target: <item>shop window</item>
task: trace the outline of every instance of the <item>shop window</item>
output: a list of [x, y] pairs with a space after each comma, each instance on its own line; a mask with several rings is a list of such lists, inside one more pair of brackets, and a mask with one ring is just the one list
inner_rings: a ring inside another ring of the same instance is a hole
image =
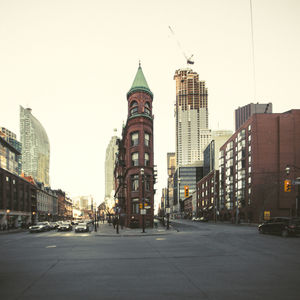
[[135, 214], [139, 214], [139, 199], [137, 198], [133, 198], [132, 201], [132, 213]]

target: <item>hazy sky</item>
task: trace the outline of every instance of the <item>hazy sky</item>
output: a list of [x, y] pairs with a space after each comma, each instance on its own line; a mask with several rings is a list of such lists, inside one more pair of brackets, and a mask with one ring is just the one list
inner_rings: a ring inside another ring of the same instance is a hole
[[74, 195], [93, 195], [99, 204], [104, 198], [104, 172], [105, 150], [116, 127], [120, 136], [122, 124], [127, 119], [127, 102], [126, 95], [132, 84], [140, 61], [149, 86], [153, 93], [155, 163], [158, 167], [157, 202], [161, 196], [161, 189], [167, 184], [166, 153], [175, 151], [175, 122], [174, 118], [175, 84], [173, 77], [175, 70], [186, 66], [182, 52], [167, 26], [172, 27], [186, 55], [194, 54], [195, 64], [192, 69], [200, 74], [200, 80], [205, 80], [208, 89], [209, 121], [211, 129], [234, 129], [234, 109], [252, 102], [273, 102], [273, 112], [282, 112], [299, 107], [300, 93], [299, 82], [300, 76], [300, 0], [253, 0], [254, 52], [256, 75], [256, 97], [254, 90], [251, 39], [250, 0], [113, 0], [109, 1], [93, 0], [0, 0], [0, 124], [19, 135], [19, 105], [32, 108], [32, 113], [43, 125], [49, 137], [51, 149], [50, 166], [50, 177], [52, 188], [60, 188]]

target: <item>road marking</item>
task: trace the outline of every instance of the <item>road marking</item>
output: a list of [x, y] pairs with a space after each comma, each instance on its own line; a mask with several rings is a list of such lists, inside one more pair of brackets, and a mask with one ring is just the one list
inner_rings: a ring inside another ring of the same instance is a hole
[[156, 238], [156, 240], [165, 240], [165, 238]]
[[56, 245], [49, 245], [51, 246], [46, 246], [46, 248], [56, 248]]

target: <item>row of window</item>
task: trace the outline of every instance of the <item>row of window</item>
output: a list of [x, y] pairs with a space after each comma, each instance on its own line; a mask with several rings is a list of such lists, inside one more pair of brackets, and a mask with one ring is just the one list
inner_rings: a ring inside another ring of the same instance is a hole
[[[138, 113], [138, 102], [136, 101], [132, 101], [130, 105], [130, 115], [133, 115]], [[146, 102], [144, 107], [144, 111], [143, 112], [148, 115], [151, 115], [150, 105], [149, 102]]]
[[[139, 175], [137, 174], [133, 174], [135, 175], [131, 175], [131, 191], [138, 191], [139, 189]], [[146, 175], [145, 178], [144, 187], [146, 191], [149, 191], [150, 189], [150, 180], [151, 176], [150, 175]]]
[[[132, 133], [131, 134], [131, 146], [137, 146], [139, 143], [139, 132], [137, 131]], [[144, 145], [148, 147], [150, 144], [150, 134], [146, 132], [144, 132]]]
[[[139, 166], [139, 152], [133, 152], [131, 155], [131, 165], [134, 166]], [[149, 153], [144, 153], [144, 166], [150, 166], [150, 157]]]

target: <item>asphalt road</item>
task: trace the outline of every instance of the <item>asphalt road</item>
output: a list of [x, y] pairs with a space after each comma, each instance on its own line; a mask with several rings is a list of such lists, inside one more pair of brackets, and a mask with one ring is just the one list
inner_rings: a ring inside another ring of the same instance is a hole
[[256, 227], [200, 223], [194, 223], [187, 221], [172, 222], [180, 232], [174, 230], [166, 235], [114, 237], [97, 236], [93, 233], [76, 234], [72, 232], [49, 232], [33, 234], [21, 233], [0, 235], [0, 298], [6, 300], [15, 299], [142, 299], [250, 299], [300, 300], [300, 238], [285, 238], [269, 235], [259, 235]]

